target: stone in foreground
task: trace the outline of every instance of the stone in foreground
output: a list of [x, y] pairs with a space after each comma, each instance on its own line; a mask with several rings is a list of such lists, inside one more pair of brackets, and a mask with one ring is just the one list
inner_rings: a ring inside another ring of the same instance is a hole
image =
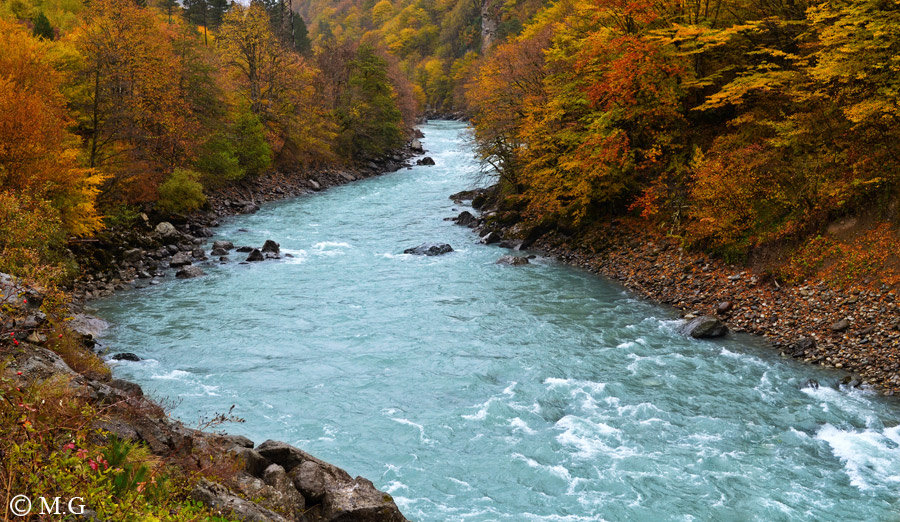
[[352, 478], [346, 471], [316, 458], [301, 450], [282, 442], [269, 440], [259, 445], [256, 450], [261, 456], [282, 467], [287, 473], [297, 490], [302, 494], [306, 501], [308, 519], [313, 520], [379, 522], [406, 522], [390, 495], [380, 491], [369, 481], [361, 477]]
[[685, 335], [695, 338], [704, 339], [721, 337], [727, 334], [728, 330], [726, 326], [721, 321], [714, 317], [710, 316], [703, 316], [693, 319], [682, 327], [681, 332]]
[[404, 250], [404, 254], [433, 256], [445, 254], [453, 251], [452, 247], [448, 244], [440, 243], [425, 243], [421, 245]]

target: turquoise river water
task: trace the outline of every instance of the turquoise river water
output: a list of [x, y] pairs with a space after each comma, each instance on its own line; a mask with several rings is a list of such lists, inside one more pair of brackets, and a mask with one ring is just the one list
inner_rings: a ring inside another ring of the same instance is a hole
[[[268, 438], [284, 440], [370, 480], [393, 495], [407, 518], [417, 520], [900, 520], [900, 430], [897, 404], [865, 391], [835, 389], [839, 374], [785, 360], [754, 338], [737, 336], [718, 341], [695, 341], [678, 335], [675, 311], [638, 299], [616, 284], [543, 258], [524, 268], [495, 265], [503, 249], [479, 244], [472, 231], [444, 220], [464, 209], [447, 195], [476, 185], [478, 169], [462, 123], [438, 122], [423, 126], [425, 146], [437, 165], [416, 167], [264, 207], [258, 214], [232, 218], [216, 231], [219, 238], [257, 247], [270, 237], [295, 257], [278, 261], [203, 266], [208, 276], [125, 292], [95, 304], [97, 314], [114, 324], [103, 340], [117, 351], [137, 352], [145, 361], [117, 363], [114, 374], [140, 383], [152, 395], [175, 402], [174, 414], [189, 424], [235, 405], [234, 414], [247, 420], [226, 428], [260, 442]], [[438, 258], [403, 255], [402, 250], [426, 241], [448, 242], [456, 251]], [[823, 383], [817, 390], [803, 384], [812, 377]]]

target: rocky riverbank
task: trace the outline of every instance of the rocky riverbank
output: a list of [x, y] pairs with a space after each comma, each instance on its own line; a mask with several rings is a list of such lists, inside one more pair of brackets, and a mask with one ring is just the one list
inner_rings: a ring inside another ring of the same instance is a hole
[[110, 295], [131, 285], [143, 286], [159, 284], [163, 280], [180, 274], [184, 278], [201, 276], [203, 264], [245, 260], [246, 255], [213, 254], [212, 250], [203, 247], [222, 219], [229, 216], [257, 212], [262, 203], [310, 194], [332, 187], [390, 172], [409, 166], [409, 159], [424, 152], [418, 139], [414, 139], [403, 149], [352, 168], [288, 172], [276, 172], [217, 189], [208, 194], [208, 203], [206, 209], [181, 217], [153, 218], [144, 212], [128, 226], [112, 226], [92, 238], [69, 244], [80, 269], [80, 274], [72, 289], [73, 300], [78, 303]]
[[[112, 227], [93, 239], [70, 245], [82, 269], [72, 291], [71, 317], [59, 337], [74, 338], [76, 346], [62, 350], [56, 338], [56, 328], [40, 309], [45, 297], [40, 289], [26, 287], [4, 274], [0, 274], [0, 328], [3, 334], [0, 346], [4, 382], [21, 389], [62, 382], [74, 398], [104, 413], [91, 429], [97, 439], [112, 437], [145, 444], [154, 455], [180, 468], [194, 478], [189, 495], [224, 516], [244, 520], [319, 520], [405, 521], [392, 498], [362, 477], [352, 478], [348, 473], [282, 442], [268, 441], [258, 445], [244, 437], [209, 433], [190, 428], [170, 418], [159, 404], [146, 397], [138, 384], [112, 378], [95, 353], [97, 338], [104, 327], [103, 321], [81, 313], [84, 302], [129, 287], [156, 284], [169, 277], [185, 278], [202, 276], [204, 263], [249, 262], [280, 258], [279, 245], [272, 240], [259, 247], [236, 247], [228, 242], [216, 242], [209, 250], [203, 247], [222, 217], [258, 211], [260, 203], [303, 195], [402, 168], [412, 156], [424, 152], [416, 139], [407, 148], [353, 169], [286, 173], [278, 172], [212, 192], [207, 209], [177, 220], [155, 222], [144, 213], [135, 226]], [[117, 354], [123, 358], [138, 359], [135, 354]], [[66, 361], [77, 360], [78, 371]]]
[[63, 387], [66, 400], [81, 401], [101, 415], [91, 418], [90, 435], [99, 444], [112, 437], [143, 444], [156, 456], [180, 468], [190, 479], [189, 497], [204, 504], [224, 516], [243, 520], [298, 521], [333, 521], [340, 520], [401, 521], [405, 520], [390, 496], [376, 489], [371, 482], [361, 477], [354, 478], [344, 471], [283, 442], [267, 441], [257, 445], [245, 437], [211, 433], [189, 428], [170, 418], [158, 404], [145, 396], [137, 384], [113, 378], [106, 372], [73, 369], [59, 353], [67, 354], [70, 360], [95, 356], [90, 352], [97, 326], [80, 318], [69, 326], [82, 342], [79, 353], [63, 350], [56, 338], [49, 339], [50, 323], [40, 308], [45, 297], [40, 290], [23, 286], [4, 274], [0, 274], [0, 302], [4, 303], [0, 324], [4, 335], [0, 341], [0, 359], [4, 384], [20, 389], [50, 385]]
[[746, 332], [762, 336], [785, 356], [847, 372], [840, 384], [850, 386], [871, 386], [888, 396], [900, 393], [900, 289], [883, 286], [874, 289], [863, 286], [837, 289], [817, 280], [794, 286], [784, 285], [764, 273], [755, 273], [749, 268], [731, 265], [702, 253], [685, 251], [675, 239], [654, 232], [639, 221], [617, 220], [596, 231], [589, 244], [551, 231], [539, 235], [529, 234], [514, 220], [489, 207], [489, 192], [471, 191], [450, 196], [457, 201], [469, 200], [483, 213], [478, 218], [465, 211], [454, 220], [476, 230], [485, 243], [496, 243], [509, 248], [538, 250], [564, 261], [618, 281], [646, 298], [676, 307], [688, 318], [699, 316], [716, 316], [734, 332]]

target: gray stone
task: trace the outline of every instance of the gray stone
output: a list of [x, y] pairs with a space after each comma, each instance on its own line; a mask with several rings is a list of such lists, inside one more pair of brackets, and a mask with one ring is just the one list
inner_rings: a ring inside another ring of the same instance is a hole
[[683, 334], [691, 337], [701, 339], [721, 337], [727, 334], [728, 330], [726, 326], [717, 318], [710, 316], [702, 316], [694, 319], [684, 325], [681, 330]]
[[199, 267], [191, 265], [192, 266], [186, 266], [184, 267], [176, 273], [176, 278], [181, 279], [188, 279], [200, 277], [206, 275], [204, 271]]
[[845, 318], [833, 323], [830, 327], [831, 331], [840, 332], [847, 330], [850, 326], [850, 322]]
[[99, 318], [85, 314], [75, 314], [67, 324], [69, 329], [87, 338], [96, 340], [109, 326], [107, 322]]
[[280, 245], [276, 242], [272, 240], [266, 240], [261, 250], [262, 253], [271, 253], [278, 254], [280, 251]]
[[501, 239], [498, 233], [492, 231], [486, 234], [481, 238], [480, 242], [484, 244], [491, 244], [499, 242]]
[[124, 352], [122, 353], [117, 353], [112, 355], [111, 359], [118, 361], [131, 361], [135, 362], [143, 360], [140, 357], [133, 353], [129, 352]]
[[167, 222], [161, 222], [155, 227], [155, 232], [161, 237], [166, 238], [170, 238], [178, 236], [179, 234], [177, 230], [171, 223]]
[[435, 161], [430, 157], [426, 156], [426, 157], [420, 159], [416, 161], [416, 164], [419, 165], [427, 166], [431, 166], [435, 165]]
[[278, 522], [287, 521], [284, 517], [272, 511], [239, 497], [227, 488], [218, 483], [212, 482], [204, 478], [199, 481], [191, 493], [191, 498], [204, 504], [222, 516], [230, 516], [242, 520], [252, 522], [259, 522], [274, 521]]
[[473, 214], [468, 211], [462, 211], [454, 220], [457, 224], [463, 226], [470, 227], [474, 226], [477, 222], [477, 218]]
[[499, 258], [496, 262], [498, 264], [513, 266], [529, 265], [529, 261], [526, 257], [522, 257], [509, 255], [506, 255]]
[[269, 460], [262, 456], [256, 451], [251, 448], [236, 443], [228, 451], [228, 453], [238, 467], [240, 469], [254, 476], [261, 477], [264, 471], [271, 463]]
[[221, 241], [214, 241], [212, 247], [214, 249], [222, 249], [227, 251], [233, 249], [234, 247], [233, 243], [230, 241], [219, 240]]
[[127, 250], [123, 253], [123, 258], [126, 262], [133, 263], [139, 262], [144, 255], [144, 251], [139, 248], [135, 248]]
[[226, 249], [220, 248], [214, 248], [211, 252], [212, 257], [213, 256], [224, 256], [228, 255], [228, 251]]
[[252, 249], [252, 250], [246, 259], [247, 262], [255, 262], [264, 261], [265, 259], [262, 253], [259, 249]]
[[406, 249], [403, 253], [407, 254], [420, 255], [433, 256], [445, 254], [454, 251], [450, 245], [442, 243], [424, 243], [416, 247]]
[[179, 252], [173, 256], [169, 263], [170, 267], [175, 268], [185, 266], [191, 264], [193, 259], [191, 254], [187, 252]]
[[724, 301], [717, 304], [716, 309], [716, 313], [723, 314], [728, 312], [733, 309], [733, 303], [730, 301]]

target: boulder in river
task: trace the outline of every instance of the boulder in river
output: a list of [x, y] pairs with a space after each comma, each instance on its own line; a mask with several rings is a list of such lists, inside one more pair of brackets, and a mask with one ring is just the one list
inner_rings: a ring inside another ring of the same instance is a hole
[[496, 264], [500, 264], [504, 265], [515, 266], [527, 265], [530, 264], [528, 258], [524, 257], [509, 255], [505, 255], [497, 259]]
[[238, 248], [237, 247], [236, 252], [243, 253], [248, 253], [252, 252], [255, 248], [248, 246], [242, 246]]
[[431, 166], [435, 165], [435, 161], [430, 157], [426, 156], [426, 157], [420, 159], [416, 161], [416, 164], [419, 165], [427, 166]]
[[212, 247], [213, 250], [218, 249], [222, 249], [227, 251], [233, 249], [234, 247], [233, 243], [230, 241], [219, 240], [221, 241], [214, 241]]
[[262, 253], [268, 253], [279, 254], [280, 250], [280, 245], [276, 242], [272, 240], [266, 240], [261, 250]]
[[114, 354], [111, 358], [117, 361], [132, 361], [134, 362], [141, 361], [141, 358], [137, 355], [133, 353], [129, 352], [122, 353], [118, 353]]
[[224, 256], [228, 255], [228, 251], [222, 248], [215, 248], [211, 251], [211, 255], [216, 257], [220, 256]]
[[727, 334], [728, 330], [724, 323], [712, 316], [702, 316], [694, 319], [684, 325], [681, 330], [683, 334], [695, 338], [701, 339], [721, 337]]
[[257, 262], [264, 261], [265, 257], [259, 249], [252, 249], [246, 260], [248, 262]]
[[196, 266], [191, 265], [184, 267], [176, 273], [176, 278], [181, 279], [187, 279], [199, 277], [206, 275], [201, 268]]
[[420, 255], [433, 256], [445, 254], [453, 251], [452, 247], [448, 244], [442, 243], [424, 243], [416, 247], [406, 249], [403, 253], [406, 254]]
[[473, 214], [468, 211], [462, 211], [454, 220], [457, 224], [463, 226], [470, 227], [474, 226], [477, 222], [477, 218]]

